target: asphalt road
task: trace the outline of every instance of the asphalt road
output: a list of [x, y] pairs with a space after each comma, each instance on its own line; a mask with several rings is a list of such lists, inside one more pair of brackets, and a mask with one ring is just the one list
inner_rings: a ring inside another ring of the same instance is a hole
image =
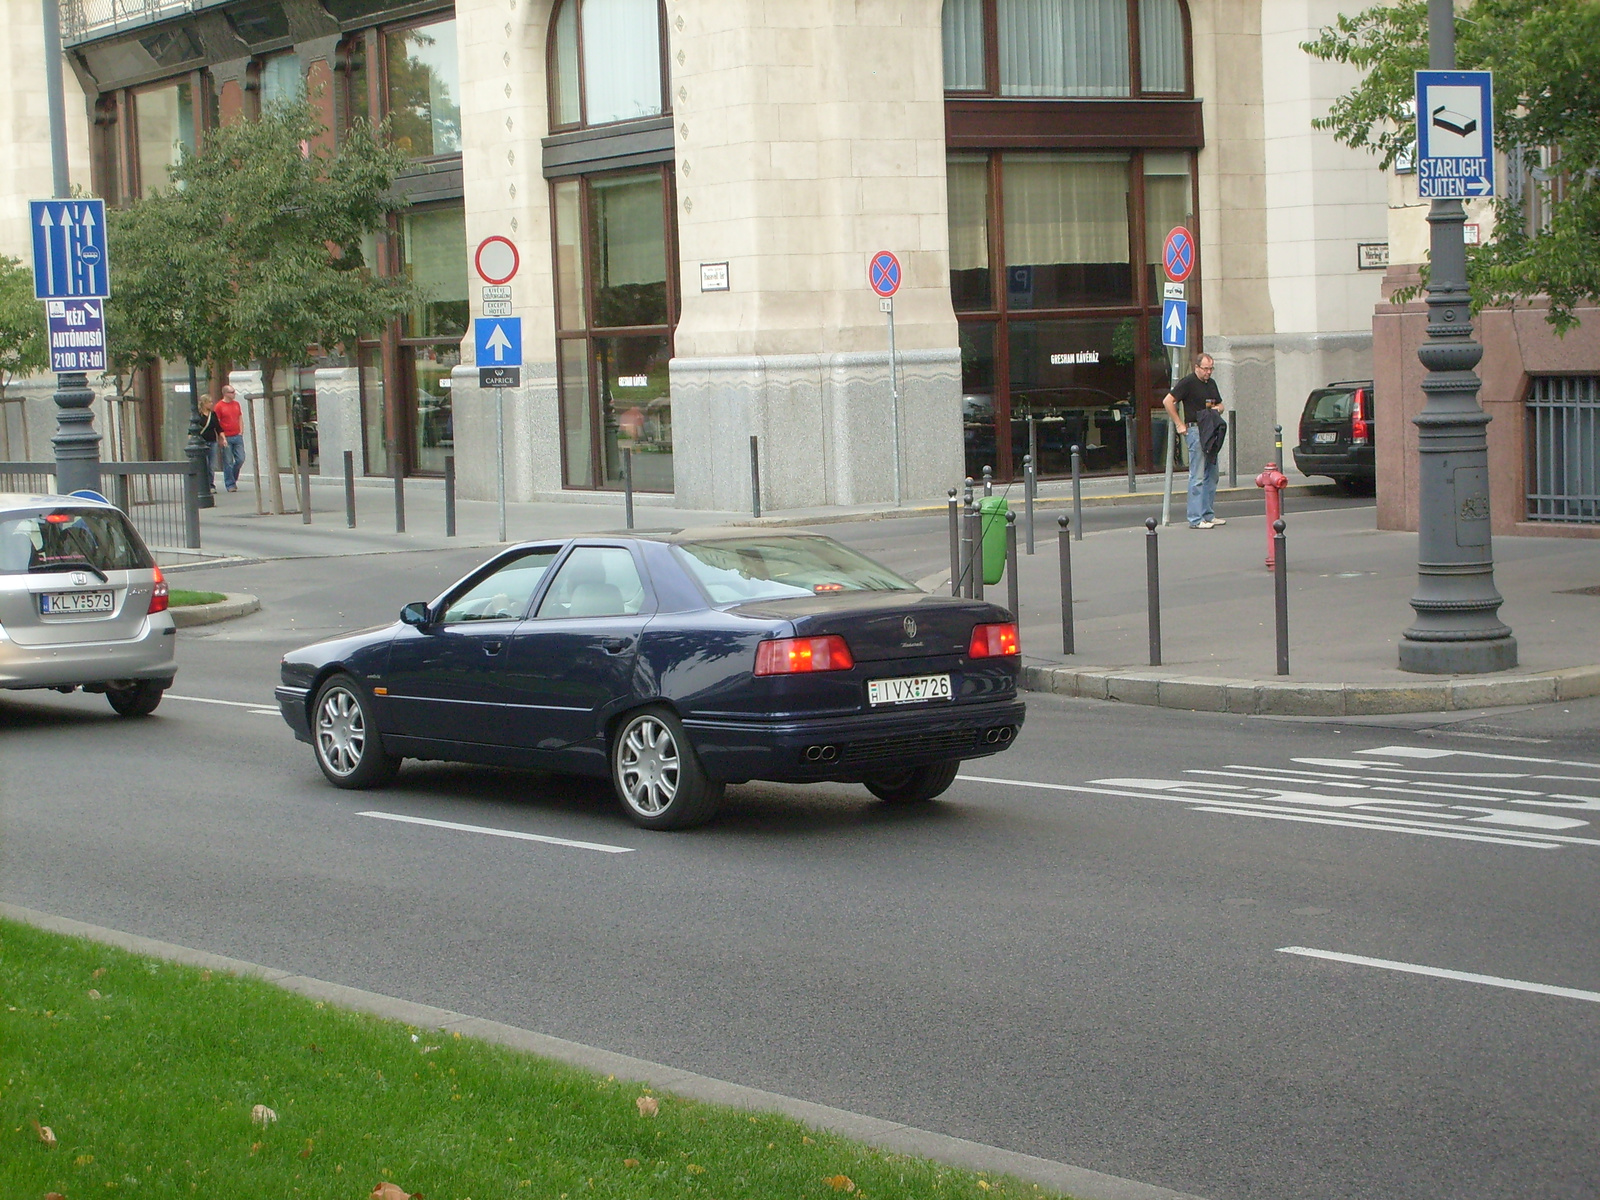
[[[648, 835], [626, 823], [602, 789], [551, 777], [452, 765], [409, 765], [390, 790], [356, 795], [331, 789], [270, 707], [278, 654], [322, 634], [389, 619], [403, 601], [430, 597], [479, 557], [458, 551], [273, 563], [183, 574], [183, 584], [257, 592], [262, 614], [181, 635], [179, 683], [151, 720], [119, 721], [100, 697], [28, 693], [0, 698], [0, 894], [9, 902], [494, 1019], [746, 1084], [1218, 1199], [1584, 1197], [1600, 1194], [1600, 816], [1600, 701], [1486, 714], [1334, 723], [1189, 714], [1038, 696], [1015, 749], [972, 765], [944, 801], [922, 812], [887, 812], [858, 787], [736, 787], [715, 824], [690, 834]], [[375, 812], [626, 848], [614, 853], [372, 817]], [[1489, 983], [1284, 951], [1289, 947], [1490, 977]], [[882, 522], [849, 540], [897, 540], [902, 522]], [[1492, 979], [1579, 990], [1579, 996], [1510, 988]]]

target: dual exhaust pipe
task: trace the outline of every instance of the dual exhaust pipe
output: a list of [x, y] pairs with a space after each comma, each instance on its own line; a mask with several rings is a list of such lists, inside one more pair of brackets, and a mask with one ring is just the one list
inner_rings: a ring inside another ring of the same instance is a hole
[[805, 762], [834, 762], [837, 758], [838, 752], [837, 747], [830, 745], [815, 745], [804, 748], [803, 755]]
[[1014, 727], [1004, 726], [988, 729], [984, 735], [984, 741], [989, 744], [1004, 744], [1009, 742], [1013, 737], [1015, 733]]

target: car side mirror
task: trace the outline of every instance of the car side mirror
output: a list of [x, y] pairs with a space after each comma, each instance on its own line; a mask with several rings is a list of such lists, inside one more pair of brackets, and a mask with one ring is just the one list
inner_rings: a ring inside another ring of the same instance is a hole
[[410, 626], [420, 628], [426, 628], [432, 623], [427, 604], [423, 602], [410, 602], [403, 607], [400, 614], [400, 618], [403, 623]]

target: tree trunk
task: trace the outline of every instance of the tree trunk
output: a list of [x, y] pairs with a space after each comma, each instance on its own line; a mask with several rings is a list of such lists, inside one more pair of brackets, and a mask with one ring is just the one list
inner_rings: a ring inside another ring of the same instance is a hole
[[279, 460], [276, 441], [276, 410], [272, 385], [276, 364], [274, 360], [262, 359], [263, 397], [266, 417], [265, 446], [268, 476], [273, 514], [280, 515], [285, 513]]

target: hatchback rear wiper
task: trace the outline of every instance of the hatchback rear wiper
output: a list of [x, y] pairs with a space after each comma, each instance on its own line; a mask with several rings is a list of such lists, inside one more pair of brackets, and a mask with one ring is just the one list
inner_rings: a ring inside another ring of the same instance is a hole
[[109, 583], [109, 577], [102, 570], [95, 566], [86, 559], [81, 557], [76, 560], [69, 560], [36, 564], [29, 568], [30, 573], [42, 573], [47, 572], [56, 573], [68, 570], [82, 569], [92, 572], [103, 582]]

